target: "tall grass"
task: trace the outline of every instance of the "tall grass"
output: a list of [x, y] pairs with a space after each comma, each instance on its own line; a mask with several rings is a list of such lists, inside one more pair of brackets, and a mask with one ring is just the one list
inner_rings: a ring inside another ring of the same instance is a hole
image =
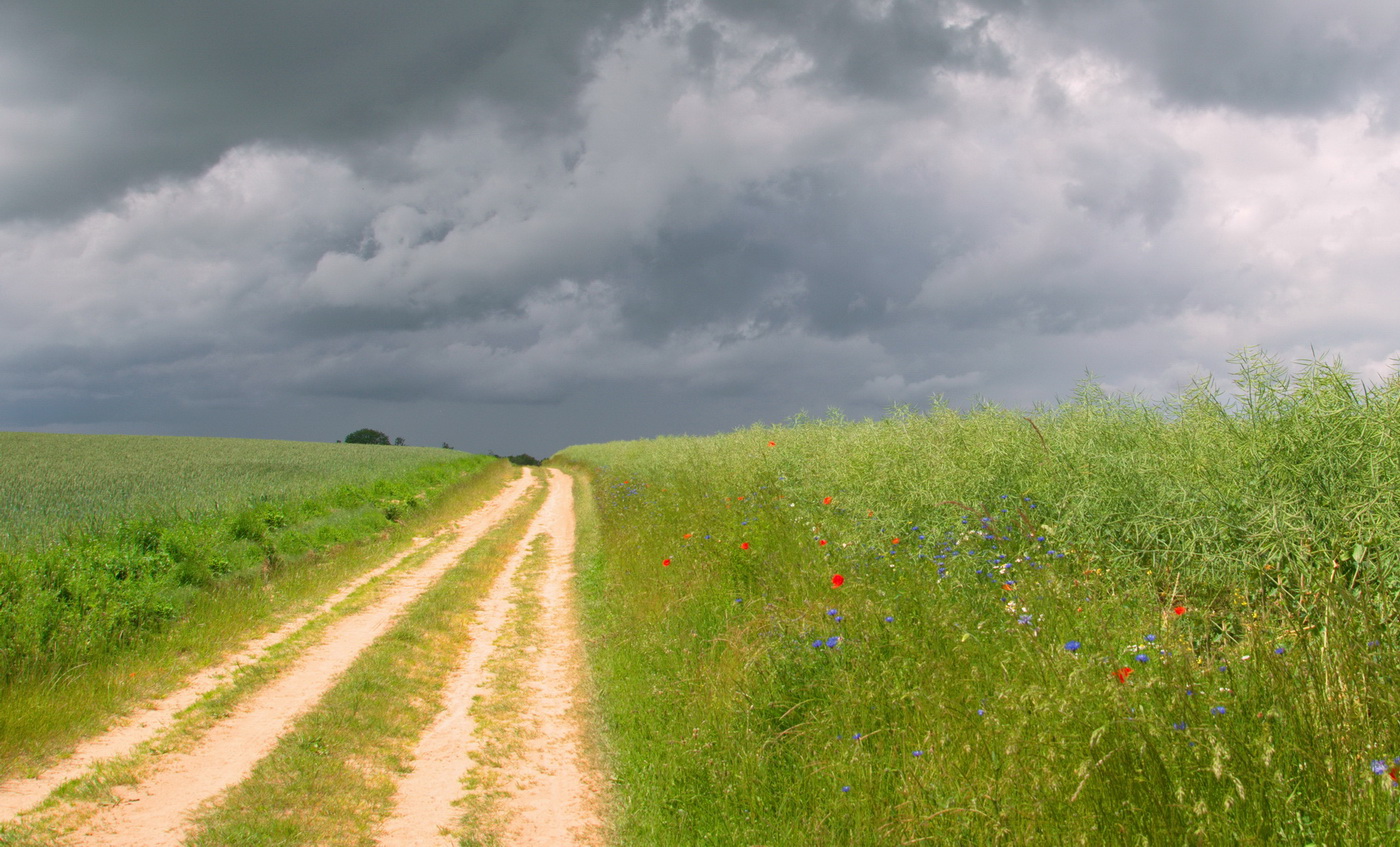
[[937, 403], [925, 414], [898, 408], [882, 421], [800, 420], [707, 438], [672, 438], [570, 448], [562, 458], [593, 468], [602, 555], [582, 558], [586, 616], [614, 755], [624, 844], [1154, 844], [1395, 843], [1400, 732], [1395, 625], [1400, 541], [1400, 377], [1362, 389], [1338, 362], [1308, 361], [1292, 372], [1254, 350], [1239, 354], [1231, 397], [1207, 379], [1159, 406], [1105, 393], [1087, 381], [1065, 404], [1020, 412], [985, 404], [963, 414]]

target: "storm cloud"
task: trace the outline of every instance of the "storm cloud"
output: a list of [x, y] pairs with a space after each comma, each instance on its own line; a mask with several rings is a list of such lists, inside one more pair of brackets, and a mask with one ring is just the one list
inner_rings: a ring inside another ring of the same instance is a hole
[[49, 0], [0, 8], [0, 428], [205, 434], [331, 440], [366, 424], [424, 443], [545, 455], [572, 442], [721, 429], [837, 406], [858, 417], [941, 394], [957, 405], [979, 397], [1014, 406], [1056, 400], [1090, 369], [1111, 389], [1162, 396], [1208, 370], [1223, 375], [1230, 352], [1255, 343], [1286, 359], [1329, 350], [1372, 379], [1396, 356], [1399, 149], [1400, 15], [1389, 2], [1078, 0], [767, 0], [412, 3], [247, 2], [235, 7], [153, 0], [120, 4]]

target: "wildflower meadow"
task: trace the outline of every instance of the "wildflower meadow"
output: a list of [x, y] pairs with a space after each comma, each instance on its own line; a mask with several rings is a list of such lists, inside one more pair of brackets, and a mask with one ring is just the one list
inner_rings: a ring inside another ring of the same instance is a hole
[[1400, 583], [1400, 375], [1364, 387], [1337, 362], [1311, 360], [1291, 369], [1255, 350], [1239, 354], [1231, 390], [1205, 379], [1161, 404], [1107, 394], [1087, 379], [1065, 403], [1020, 412], [985, 403], [963, 413], [936, 401], [927, 412], [898, 407], [882, 420], [846, 421], [837, 413], [710, 437], [681, 437], [572, 447], [558, 459], [582, 470], [580, 581], [603, 732], [614, 770], [619, 842], [654, 845], [1061, 844], [1391, 844], [1400, 842], [1400, 703], [1397, 693], [1397, 606]]

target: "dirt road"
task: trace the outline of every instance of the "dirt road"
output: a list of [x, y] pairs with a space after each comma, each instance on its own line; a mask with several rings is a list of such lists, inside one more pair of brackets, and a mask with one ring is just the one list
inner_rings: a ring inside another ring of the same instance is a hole
[[[455, 832], [497, 837], [515, 845], [598, 845], [603, 842], [597, 790], [601, 781], [584, 756], [578, 709], [583, 660], [571, 596], [574, 527], [571, 478], [553, 469], [542, 472], [548, 496], [480, 605], [456, 669], [446, 684], [443, 710], [418, 742], [411, 769], [400, 778], [393, 806], [384, 819], [368, 822], [382, 845], [456, 844]], [[81, 823], [61, 838], [63, 844], [144, 847], [180, 844], [195, 834], [190, 818], [246, 778], [302, 715], [310, 711], [370, 644], [386, 631], [536, 484], [536, 477], [527, 473], [481, 508], [457, 521], [423, 562], [389, 575], [390, 584], [372, 605], [338, 619], [273, 680], [250, 695], [184, 749], [157, 756], [138, 784], [117, 789], [121, 801], [81, 815]], [[329, 611], [355, 588], [399, 565], [410, 549], [346, 586], [316, 611], [251, 644], [227, 661], [192, 678], [186, 687], [80, 747], [68, 760], [36, 778], [0, 784], [0, 822], [34, 805], [57, 787], [111, 756], [122, 755], [167, 730], [181, 710], [225, 682], [233, 669], [260, 661], [269, 649]], [[521, 708], [494, 715], [492, 732], [507, 731], [520, 739], [520, 756], [487, 759], [472, 705], [493, 694], [497, 676], [491, 671], [504, 628], [528, 632], [533, 642], [522, 691]], [[464, 776], [473, 785], [485, 779], [497, 787], [490, 798], [467, 804], [478, 812], [463, 822]], [[522, 575], [532, 540], [544, 544], [543, 572], [525, 581]], [[532, 610], [528, 629], [516, 621], [522, 607]], [[429, 543], [419, 538], [412, 550]]]
[[[448, 683], [446, 707], [418, 743], [411, 772], [399, 783], [394, 813], [383, 826], [378, 843], [384, 847], [415, 847], [433, 844], [456, 845], [456, 838], [445, 834], [459, 813], [453, 804], [461, 795], [460, 779], [475, 769], [475, 781], [507, 788], [494, 809], [497, 835], [516, 847], [554, 847], [601, 844], [601, 825], [596, 808], [600, 780], [587, 765], [581, 750], [581, 732], [574, 711], [580, 695], [582, 652], [568, 584], [573, 573], [574, 519], [571, 480], [560, 471], [550, 470], [550, 493], [514, 555], [485, 599], [476, 634]], [[510, 717], [507, 727], [495, 726], [497, 732], [523, 736], [524, 752], [506, 763], [495, 763], [480, 755], [485, 740], [471, 710], [474, 702], [491, 696], [495, 678], [485, 670], [498, 648], [502, 630], [523, 601], [539, 602], [542, 612], [527, 654], [534, 658], [526, 672], [526, 707]], [[543, 585], [536, 591], [512, 591], [530, 539], [545, 537], [548, 553]]]

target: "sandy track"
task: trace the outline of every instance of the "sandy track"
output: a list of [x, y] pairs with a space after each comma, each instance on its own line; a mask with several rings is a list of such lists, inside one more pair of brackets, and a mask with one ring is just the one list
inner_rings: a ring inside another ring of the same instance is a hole
[[[329, 626], [318, 644], [308, 649], [291, 667], [210, 729], [193, 750], [163, 757], [137, 787], [122, 790], [124, 801], [98, 812], [69, 843], [80, 845], [155, 847], [179, 844], [187, 833], [187, 817], [202, 803], [245, 778], [298, 717], [314, 705], [366, 647], [391, 626], [411, 602], [434, 584], [471, 546], [504, 517], [535, 480], [527, 474], [509, 485], [486, 505], [453, 524], [454, 538], [426, 559], [423, 564], [397, 578], [378, 602]], [[193, 701], [185, 689], [168, 699]], [[357, 586], [351, 585], [341, 592], [347, 595]], [[297, 621], [298, 628], [311, 618]], [[191, 685], [209, 684], [201, 679]]]
[[534, 661], [529, 673], [529, 706], [516, 720], [529, 736], [525, 754], [504, 766], [501, 782], [507, 792], [494, 809], [505, 820], [504, 842], [519, 847], [591, 847], [602, 843], [598, 793], [601, 781], [583, 756], [580, 723], [575, 712], [582, 672], [582, 646], [570, 596], [575, 528], [571, 479], [561, 471], [549, 469], [549, 496], [485, 600], [470, 642], [444, 691], [444, 709], [421, 738], [409, 773], [399, 782], [394, 812], [380, 829], [379, 847], [456, 844], [456, 839], [442, 834], [462, 812], [452, 804], [463, 795], [461, 778], [476, 765], [473, 755], [484, 747], [470, 712], [474, 699], [490, 690], [491, 681], [484, 669], [514, 607], [512, 592], [515, 574], [535, 536], [544, 535], [550, 552], [540, 593], [541, 617], [534, 639]]
[[550, 542], [549, 566], [539, 595], [542, 609], [529, 685], [531, 693], [524, 720], [536, 730], [523, 753], [507, 769], [509, 784], [516, 786], [503, 803], [508, 822], [506, 842], [517, 847], [548, 847], [570, 845], [592, 847], [603, 844], [600, 808], [601, 777], [583, 755], [582, 725], [577, 707], [582, 703], [583, 647], [572, 597], [573, 559], [575, 527], [570, 478], [558, 471], [551, 471], [568, 496], [566, 505], [548, 531]]

